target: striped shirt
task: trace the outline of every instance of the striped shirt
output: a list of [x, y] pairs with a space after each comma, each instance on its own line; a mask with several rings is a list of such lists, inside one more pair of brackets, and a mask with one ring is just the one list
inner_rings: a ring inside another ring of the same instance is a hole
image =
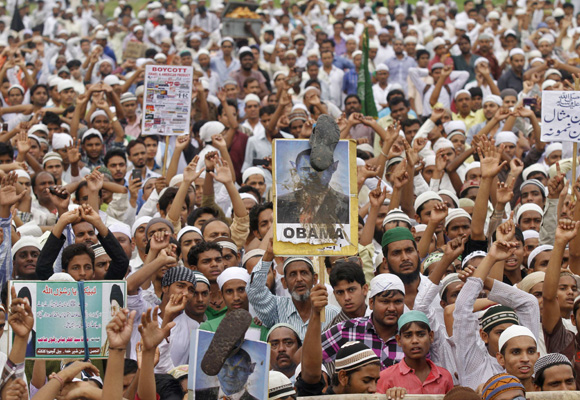
[[[251, 280], [247, 287], [248, 298], [258, 317], [266, 327], [270, 328], [277, 323], [287, 323], [293, 326], [299, 334], [301, 340], [303, 340], [308, 326], [308, 321], [303, 321], [295, 306], [291, 297], [282, 297], [273, 295], [266, 285], [267, 275], [272, 262], [266, 262], [262, 261], [257, 264], [252, 273]], [[328, 329], [330, 322], [340, 313], [340, 308], [328, 304], [325, 308], [326, 323], [322, 323], [322, 330]]]
[[381, 370], [397, 363], [405, 357], [401, 347], [399, 347], [394, 336], [385, 341], [377, 334], [373, 324], [372, 315], [339, 323], [322, 334], [322, 339], [323, 361], [326, 363], [333, 362], [341, 346], [350, 341], [357, 341], [362, 342], [375, 352], [381, 361]]
[[6, 218], [0, 218], [0, 227], [3, 231], [3, 240], [0, 244], [0, 285], [4, 285], [7, 281], [12, 279], [13, 259], [11, 251], [11, 228], [12, 216]]

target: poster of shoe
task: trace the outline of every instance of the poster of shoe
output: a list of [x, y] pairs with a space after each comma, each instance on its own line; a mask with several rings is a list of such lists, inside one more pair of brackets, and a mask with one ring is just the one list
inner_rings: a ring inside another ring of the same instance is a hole
[[358, 208], [356, 174], [356, 145], [354, 141], [340, 140], [336, 145], [334, 152], [326, 155], [325, 170], [319, 171], [311, 165], [314, 150], [308, 140], [287, 139], [279, 139], [273, 142], [273, 183], [274, 215], [274, 254], [283, 256], [300, 255], [318, 256], [327, 255], [353, 255], [358, 253]]
[[205, 400], [229, 399], [250, 400], [268, 400], [269, 357], [270, 352], [268, 343], [259, 341], [245, 340], [239, 349], [232, 355], [228, 357], [217, 376], [208, 376], [202, 370], [201, 366], [202, 360], [212, 341], [214, 333], [201, 330], [194, 330], [191, 337], [189, 362], [188, 389], [188, 400]]

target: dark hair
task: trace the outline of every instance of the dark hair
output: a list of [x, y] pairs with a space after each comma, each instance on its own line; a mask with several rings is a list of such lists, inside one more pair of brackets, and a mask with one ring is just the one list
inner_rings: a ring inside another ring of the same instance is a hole
[[411, 328], [412, 324], [417, 324], [417, 326], [421, 329], [428, 330], [426, 331], [431, 332], [431, 329], [429, 325], [424, 322], [420, 321], [412, 321], [403, 325], [399, 330], [399, 334], [403, 333]]
[[146, 139], [151, 139], [158, 143], [159, 143], [160, 139], [158, 135], [144, 135], [140, 137], [142, 138], [143, 144]]
[[130, 359], [125, 358], [124, 363], [124, 376], [131, 374], [136, 373], [138, 369], [138, 366], [137, 361]]
[[143, 139], [138, 139], [130, 141], [126, 148], [126, 152], [127, 156], [130, 156], [130, 153], [133, 148], [139, 144], [145, 146], [143, 141], [141, 140]]
[[[174, 199], [179, 189], [176, 187], [168, 187], [159, 199], [158, 204], [160, 210], [166, 213], [168, 211], [169, 205]], [[185, 203], [189, 211], [190, 201], [189, 196], [185, 196]]]
[[249, 84], [253, 83], [255, 81], [259, 83], [258, 81], [259, 80], [254, 77], [249, 77], [244, 80], [243, 85], [244, 88], [247, 88]]
[[222, 247], [218, 244], [214, 242], [207, 242], [203, 241], [190, 248], [187, 257], [188, 264], [191, 266], [196, 266], [199, 261], [199, 255], [207, 251], [213, 250], [218, 251], [222, 255]]
[[305, 84], [305, 88], [309, 87], [315, 84], [317, 84], [321, 89], [321, 82], [317, 79], [309, 79]]
[[419, 60], [421, 56], [425, 55], [429, 56], [429, 52], [428, 51], [423, 49], [419, 49], [418, 51], [417, 49], [415, 56], [417, 61], [418, 60]]
[[351, 94], [346, 97], [344, 101], [345, 107], [347, 102], [347, 101], [353, 98], [354, 98], [359, 102], [357, 103], [361, 104], [361, 101], [357, 94]]
[[312, 66], [315, 66], [319, 68], [318, 62], [314, 61], [308, 61], [306, 65], [306, 67], [307, 69]]
[[[232, 99], [227, 99], [227, 105], [230, 106], [234, 107], [236, 109], [236, 113], [238, 110], [238, 105], [236, 101]], [[224, 113], [224, 107], [222, 103], [221, 102], [218, 106], [217, 111], [218, 115], [222, 116]]]
[[62, 258], [61, 262], [63, 271], [67, 272], [69, 264], [73, 257], [85, 254], [89, 256], [93, 265], [94, 265], [95, 257], [93, 250], [82, 243], [77, 243], [69, 245], [65, 248], [62, 253]]
[[333, 288], [339, 284], [339, 282], [344, 280], [350, 283], [356, 282], [363, 286], [366, 284], [366, 281], [364, 273], [361, 267], [355, 263], [346, 261], [337, 263], [336, 266], [332, 269], [329, 277], [330, 283]]
[[124, 306], [124, 298], [123, 294], [119, 285], [115, 284], [113, 284], [111, 288], [110, 298], [110, 302], [114, 301], [115, 299], [122, 309]]
[[43, 84], [35, 84], [35, 85], [31, 87], [30, 92], [30, 96], [33, 96], [38, 89], [43, 88], [45, 89], [47, 94], [49, 93], [49, 89], [47, 85]]
[[273, 210], [273, 203], [271, 202], [265, 202], [267, 203], [257, 204], [251, 208], [249, 213], [250, 223], [250, 232], [257, 231], [259, 228], [259, 217], [260, 213], [267, 209], [269, 209]]
[[8, 155], [13, 159], [14, 154], [14, 150], [12, 146], [8, 143], [4, 142], [0, 142], [0, 156], [7, 155]]
[[151, 49], [147, 49], [144, 56], [145, 58], [149, 58], [153, 59], [157, 53], [157, 50], [150, 48]]
[[263, 107], [262, 107], [259, 112], [259, 116], [261, 117], [264, 115], [271, 115], [275, 113], [276, 109], [276, 107], [272, 105], [268, 105]]
[[335, 43], [333, 39], [328, 39], [328, 38], [324, 40], [323, 40], [321, 44], [323, 44], [330, 43], [333, 49], [335, 47]]
[[203, 206], [193, 210], [188, 216], [187, 219], [187, 225], [192, 226], [194, 226], [196, 221], [200, 218], [202, 214], [210, 214], [214, 217], [212, 218], [217, 218], [220, 214], [214, 209], [211, 207]]
[[30, 290], [28, 287], [24, 286], [18, 292], [17, 297], [20, 298], [25, 298], [29, 300], [29, 304], [32, 305], [32, 298]]
[[472, 98], [476, 97], [483, 97], [483, 93], [481, 88], [479, 87], [473, 87], [467, 90], [470, 92]]
[[260, 204], [262, 199], [261, 200], [261, 196], [258, 190], [255, 188], [251, 186], [247, 185], [243, 186], [237, 191], [241, 194], [244, 193], [248, 193], [252, 195], [256, 198], [257, 203]]
[[62, 122], [59, 116], [56, 114], [52, 112], [47, 112], [43, 115], [45, 116], [42, 119], [42, 123], [46, 125], [51, 124], [55, 124], [60, 126]]
[[389, 107], [392, 108], [392, 107], [401, 103], [403, 103], [407, 108], [410, 106], [409, 101], [404, 98], [405, 97], [396, 96], [395, 97], [388, 101]]
[[66, 67], [70, 69], [77, 68], [81, 67], [82, 64], [80, 60], [74, 59], [72, 60], [67, 62]]
[[469, 36], [466, 34], [462, 34], [464, 35], [461, 35], [459, 39], [462, 39], [467, 40], [471, 45], [471, 40]]
[[387, 94], [387, 95], [386, 99], [389, 104], [391, 100], [392, 99], [396, 97], [400, 97], [405, 98], [405, 95], [402, 90], [396, 89], [392, 90]]
[[182, 400], [185, 394], [182, 387], [180, 382], [172, 376], [168, 374], [155, 374], [155, 381], [156, 391], [162, 400]]
[[417, 119], [409, 118], [405, 120], [401, 123], [404, 131], [406, 127], [407, 128], [408, 128], [416, 124], [422, 125], [421, 124], [421, 122]]
[[106, 152], [103, 162], [105, 166], [107, 166], [111, 158], [117, 156], [123, 158], [124, 161], [127, 162], [127, 158], [125, 152], [122, 150], [118, 148], [113, 148]]

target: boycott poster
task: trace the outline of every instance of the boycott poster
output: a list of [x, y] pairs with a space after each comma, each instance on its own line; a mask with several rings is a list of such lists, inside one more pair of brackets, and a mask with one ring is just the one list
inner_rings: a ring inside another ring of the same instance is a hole
[[[46, 359], [81, 358], [85, 355], [85, 346], [79, 294], [77, 282], [29, 281], [10, 281], [10, 287], [14, 285], [18, 298], [28, 298], [34, 317], [34, 324], [27, 347], [26, 358]], [[126, 281], [88, 281], [84, 282], [85, 320], [89, 353], [91, 358], [106, 358], [108, 354], [108, 343], [106, 331], [106, 326], [115, 314], [126, 305]]]
[[142, 135], [160, 135], [165, 136], [189, 134], [193, 80], [193, 67], [185, 66], [170, 66], [146, 65], [144, 103], [142, 121]]
[[541, 142], [580, 142], [580, 92], [572, 91], [542, 91], [542, 107]]
[[217, 376], [208, 376], [201, 370], [201, 362], [213, 338], [214, 333], [201, 330], [194, 330], [191, 335], [188, 382], [188, 400], [204, 400], [229, 399], [252, 400], [268, 400], [268, 384], [270, 360], [270, 351], [269, 344], [265, 342], [249, 340], [244, 340], [241, 348], [227, 359]]
[[318, 172], [310, 166], [310, 146], [308, 140], [289, 140], [279, 139], [273, 142], [274, 212], [275, 235], [274, 240], [274, 250], [277, 255], [355, 255], [358, 251], [358, 210], [356, 172], [356, 146], [354, 142], [342, 140], [337, 144], [334, 154], [334, 162], [326, 171]]

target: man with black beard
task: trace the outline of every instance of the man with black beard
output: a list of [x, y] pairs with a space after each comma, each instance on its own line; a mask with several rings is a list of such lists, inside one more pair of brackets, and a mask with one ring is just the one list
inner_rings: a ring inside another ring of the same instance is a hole
[[[387, 230], [382, 239], [382, 246], [384, 258], [383, 262], [377, 269], [375, 274], [391, 273], [399, 277], [404, 284], [405, 288], [405, 304], [409, 309], [413, 309], [414, 304], [417, 294], [427, 282], [428, 278], [420, 273], [420, 268], [419, 255], [414, 237], [409, 229], [402, 227], [397, 227]], [[433, 302], [433, 308], [440, 304], [440, 299], [437, 295]]]
[[[236, 81], [239, 88], [243, 88], [245, 80], [252, 77], [258, 80], [260, 87], [260, 92], [259, 97], [261, 99], [268, 94], [267, 88], [266, 88], [264, 76], [258, 71], [253, 69], [254, 59], [254, 55], [250, 47], [244, 47], [239, 50], [239, 57], [241, 68], [231, 73], [230, 77]], [[241, 100], [245, 95], [242, 91], [239, 95]]]

